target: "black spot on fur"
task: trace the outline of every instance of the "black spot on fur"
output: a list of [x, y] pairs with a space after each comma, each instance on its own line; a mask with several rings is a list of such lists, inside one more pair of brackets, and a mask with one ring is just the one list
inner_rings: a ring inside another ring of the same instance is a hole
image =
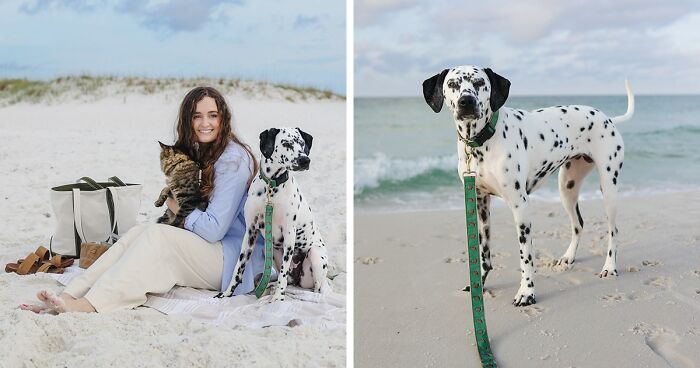
[[584, 222], [581, 215], [578, 204], [577, 202], [576, 208], [576, 212], [578, 217], [579, 223], [581, 228], [583, 228], [584, 224]]

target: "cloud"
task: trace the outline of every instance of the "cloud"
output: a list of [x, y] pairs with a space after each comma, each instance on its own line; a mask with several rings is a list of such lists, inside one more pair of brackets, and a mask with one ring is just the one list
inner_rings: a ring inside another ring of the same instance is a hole
[[230, 0], [226, 1], [208, 0], [202, 0], [195, 2], [187, 0], [170, 0], [150, 3], [138, 0], [124, 0], [115, 6], [115, 9], [120, 12], [133, 15], [141, 19], [142, 24], [154, 29], [163, 29], [173, 31], [192, 32], [201, 30], [209, 23], [213, 21], [226, 19], [219, 16], [218, 12], [223, 5], [232, 4], [240, 5], [243, 0]]
[[[686, 82], [690, 76], [698, 79], [700, 66], [695, 61], [700, 54], [699, 37], [700, 2], [685, 0], [670, 2], [654, 0], [621, 0], [613, 2], [601, 0], [575, 0], [564, 2], [552, 0], [536, 0], [529, 2], [459, 2], [442, 0], [401, 8], [402, 1], [396, 0], [377, 5], [373, 9], [378, 13], [364, 16], [375, 21], [356, 26], [355, 85], [358, 95], [405, 95], [412, 92], [421, 80], [438, 72], [445, 67], [468, 64], [491, 67], [514, 82], [514, 90], [517, 94], [558, 93], [618, 93], [623, 79], [628, 77], [644, 90], [654, 92], [653, 76], [673, 80], [686, 91], [697, 91], [697, 87]], [[666, 84], [660, 88], [674, 90]]]
[[310, 16], [298, 15], [295, 20], [293, 25], [295, 28], [299, 28], [319, 26], [320, 24], [320, 17], [318, 16]]
[[432, 7], [429, 11], [427, 24], [434, 26], [435, 31], [448, 37], [463, 36], [480, 37], [484, 34], [495, 32], [503, 35], [505, 41], [518, 44], [533, 44], [557, 31], [567, 30], [584, 32], [605, 29], [633, 28], [641, 30], [664, 26], [672, 23], [689, 12], [700, 9], [700, 3], [689, 0], [681, 0], [670, 2], [659, 0], [620, 0], [616, 1], [598, 0], [581, 1], [534, 0], [527, 2], [512, 2], [504, 6], [503, 2], [475, 2], [463, 11], [447, 11], [443, 9], [457, 6], [451, 1], [443, 2], [443, 7]]
[[19, 8], [20, 11], [28, 14], [35, 14], [41, 11], [59, 8], [65, 8], [81, 12], [86, 12], [93, 11], [97, 7], [106, 3], [104, 0], [87, 0], [83, 1], [79, 0], [30, 0], [21, 4]]
[[355, 25], [359, 27], [375, 25], [386, 19], [396, 15], [396, 13], [410, 10], [421, 4], [419, 0], [354, 0], [354, 11]]
[[244, 0], [201, 0], [197, 1], [183, 0], [91, 0], [84, 1], [76, 0], [29, 0], [20, 5], [19, 10], [28, 14], [35, 14], [42, 11], [49, 11], [55, 9], [67, 9], [79, 12], [91, 12], [106, 7], [112, 7], [115, 11], [135, 17], [145, 26], [152, 29], [160, 29], [179, 32], [194, 32], [205, 28], [209, 22], [227, 21], [227, 17], [219, 11], [226, 5], [241, 5]]

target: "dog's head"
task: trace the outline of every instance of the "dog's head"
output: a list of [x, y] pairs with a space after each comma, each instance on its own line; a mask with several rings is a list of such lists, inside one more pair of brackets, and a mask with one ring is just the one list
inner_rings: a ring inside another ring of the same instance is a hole
[[450, 69], [446, 69], [423, 82], [423, 92], [425, 100], [436, 113], [441, 111], [443, 102], [447, 104], [452, 111], [456, 122], [470, 122], [482, 119], [503, 106], [509, 94], [510, 81], [487, 68], [483, 69], [472, 66], [458, 66]]
[[290, 170], [295, 171], [308, 170], [310, 162], [309, 154], [312, 144], [313, 137], [307, 133], [298, 128], [271, 128], [260, 133], [260, 149], [263, 155], [266, 164], [270, 164], [283, 167]]

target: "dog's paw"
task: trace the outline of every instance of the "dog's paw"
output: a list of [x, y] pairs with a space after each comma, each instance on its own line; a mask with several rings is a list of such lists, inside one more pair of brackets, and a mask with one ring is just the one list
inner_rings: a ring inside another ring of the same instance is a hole
[[563, 256], [558, 260], [554, 262], [554, 266], [558, 267], [567, 268], [575, 263], [574, 257], [570, 257], [565, 255], [566, 256]]
[[536, 304], [536, 302], [533, 288], [527, 288], [524, 290], [519, 290], [514, 299], [513, 305], [517, 307], [521, 307]]
[[234, 294], [232, 293], [234, 292], [228, 291], [224, 292], [221, 292], [214, 296], [216, 298], [230, 297]]
[[618, 272], [617, 270], [615, 261], [610, 257], [608, 257], [604, 265], [602, 270], [599, 274], [600, 279], [601, 278], [605, 278], [609, 276], [618, 276]]
[[280, 302], [285, 300], [285, 295], [281, 293], [275, 293], [270, 299], [270, 303]]
[[606, 278], [609, 276], [618, 276], [618, 272], [617, 269], [613, 268], [609, 269], [610, 268], [605, 268], [600, 272], [599, 277], [600, 278]]

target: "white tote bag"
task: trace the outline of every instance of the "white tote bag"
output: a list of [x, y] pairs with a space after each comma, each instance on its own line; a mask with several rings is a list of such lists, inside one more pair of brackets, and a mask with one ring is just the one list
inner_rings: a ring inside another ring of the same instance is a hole
[[87, 177], [83, 177], [77, 183], [59, 186], [51, 188], [51, 202], [57, 223], [55, 232], [50, 242], [50, 252], [72, 257], [80, 257], [80, 243], [91, 242], [113, 244], [119, 237], [119, 233], [123, 234], [135, 225], [140, 203], [142, 184], [126, 184], [116, 177], [109, 178], [110, 182], [102, 182], [98, 183]]

